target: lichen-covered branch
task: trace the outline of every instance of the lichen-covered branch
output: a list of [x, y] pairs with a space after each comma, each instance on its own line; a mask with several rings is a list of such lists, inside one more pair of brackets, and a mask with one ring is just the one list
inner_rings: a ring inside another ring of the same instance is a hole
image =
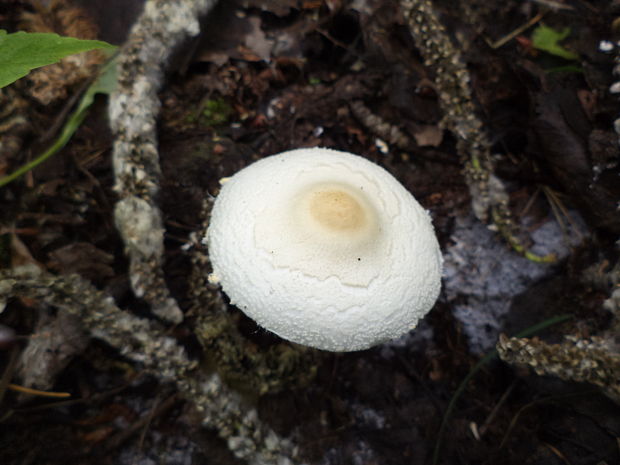
[[408, 149], [411, 145], [411, 140], [407, 135], [396, 126], [391, 124], [372, 112], [361, 100], [352, 100], [349, 104], [351, 110], [354, 116], [367, 128], [379, 137], [401, 149]]
[[483, 131], [483, 124], [477, 116], [471, 93], [469, 73], [458, 49], [453, 45], [430, 0], [402, 0], [401, 3], [406, 20], [417, 46], [425, 61], [426, 65], [432, 67], [436, 73], [435, 82], [441, 107], [444, 112], [443, 124], [457, 136], [459, 154], [467, 164], [465, 172], [472, 197], [476, 216], [483, 221], [487, 220], [488, 210], [494, 202], [489, 191], [488, 180], [493, 170], [493, 164], [490, 155], [490, 145]]
[[[537, 338], [530, 339], [510, 338], [502, 335], [497, 345], [499, 356], [504, 361], [511, 364], [529, 365], [538, 375], [553, 375], [565, 380], [590, 383], [601, 388], [611, 399], [620, 404], [620, 346], [616, 340], [620, 332], [620, 260], [610, 271], [601, 275], [597, 273], [596, 280], [609, 291], [610, 296], [603, 304], [603, 308], [611, 312], [613, 318], [609, 329], [599, 335], [586, 339], [567, 335], [561, 344], [550, 344]], [[592, 273], [586, 272], [584, 279], [592, 281]]]
[[164, 248], [163, 243], [163, 224], [160, 210], [157, 205], [160, 171], [157, 146], [156, 121], [160, 106], [157, 94], [163, 81], [165, 67], [174, 47], [188, 37], [197, 35], [200, 31], [198, 19], [212, 8], [217, 0], [181, 0], [174, 2], [163, 0], [148, 0], [140, 17], [132, 29], [129, 38], [120, 51], [118, 70], [118, 87], [109, 100], [109, 116], [114, 138], [113, 164], [119, 198], [115, 208], [115, 220], [129, 256], [131, 284], [136, 295], [145, 299], [151, 306], [154, 313], [165, 320], [177, 323], [182, 320], [182, 313], [175, 300], [171, 297], [165, 282], [162, 268]]
[[426, 64], [436, 72], [435, 82], [441, 107], [444, 113], [443, 125], [453, 133], [457, 139], [457, 151], [465, 166], [464, 174], [472, 199], [472, 207], [477, 218], [484, 222], [491, 218], [496, 227], [514, 249], [534, 261], [552, 260], [554, 257], [539, 257], [528, 251], [518, 237], [518, 228], [512, 219], [508, 204], [508, 196], [504, 185], [494, 174], [494, 167], [490, 152], [490, 144], [483, 129], [483, 123], [478, 117], [471, 90], [470, 75], [460, 52], [454, 45], [439, 18], [430, 0], [401, 0], [402, 10], [417, 47], [424, 58]]
[[26, 297], [67, 312], [80, 318], [83, 327], [93, 335], [119, 350], [122, 355], [142, 364], [146, 370], [157, 369], [157, 376], [164, 381], [172, 381], [195, 367], [196, 363], [187, 359], [184, 351], [173, 338], [164, 335], [163, 328], [157, 322], [139, 318], [118, 308], [111, 297], [96, 289], [92, 284], [76, 275], [58, 276], [42, 272], [33, 265], [0, 272], [0, 301], [13, 297]]
[[76, 275], [55, 276], [41, 271], [35, 266], [27, 266], [8, 271], [0, 271], [0, 304], [16, 297], [25, 297], [58, 309], [78, 318], [84, 328], [94, 336], [108, 343], [129, 359], [142, 365], [145, 370], [155, 375], [163, 382], [174, 383], [182, 395], [194, 404], [203, 417], [203, 423], [206, 427], [215, 429], [227, 443], [234, 454], [252, 464], [291, 464], [296, 451], [292, 444], [261, 423], [255, 409], [249, 405], [245, 405], [238, 394], [228, 388], [217, 374], [198, 370], [196, 361], [189, 359], [184, 349], [171, 337], [167, 336], [159, 323], [137, 317], [118, 308], [111, 297], [98, 290], [87, 281]]
[[580, 382], [586, 382], [602, 388], [607, 395], [616, 402], [620, 404], [620, 353], [614, 351], [609, 340], [597, 336], [587, 340], [571, 337], [566, 337], [564, 342], [557, 344], [549, 344], [537, 338], [528, 339], [524, 338], [509, 338], [502, 335], [497, 345], [497, 349], [501, 359], [508, 363], [531, 366], [538, 375], [553, 375], [565, 380]]

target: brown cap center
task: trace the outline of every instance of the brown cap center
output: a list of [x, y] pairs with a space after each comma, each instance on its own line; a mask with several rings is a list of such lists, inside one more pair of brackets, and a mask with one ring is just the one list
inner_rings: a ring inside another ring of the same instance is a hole
[[333, 190], [320, 190], [313, 193], [310, 205], [310, 211], [311, 215], [319, 224], [328, 229], [335, 231], [348, 231], [358, 229], [364, 225], [365, 221], [365, 217], [363, 208], [354, 197], [344, 191], [332, 189]]

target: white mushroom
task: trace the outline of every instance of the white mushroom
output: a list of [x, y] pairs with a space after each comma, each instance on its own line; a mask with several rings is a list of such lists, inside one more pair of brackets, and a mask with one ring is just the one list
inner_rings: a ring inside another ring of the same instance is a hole
[[219, 282], [232, 303], [263, 327], [285, 339], [301, 344], [330, 351], [351, 351], [364, 349], [405, 334], [432, 308], [440, 290], [442, 258], [429, 215], [403, 186], [384, 169], [361, 157], [347, 153], [323, 148], [293, 150], [265, 158], [248, 166], [226, 180], [214, 204], [206, 239], [213, 268], [212, 281]]

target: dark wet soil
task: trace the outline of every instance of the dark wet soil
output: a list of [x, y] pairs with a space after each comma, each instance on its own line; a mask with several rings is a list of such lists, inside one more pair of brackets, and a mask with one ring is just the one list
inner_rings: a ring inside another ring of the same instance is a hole
[[[163, 175], [160, 204], [166, 219], [167, 281], [182, 306], [187, 300], [188, 257], [182, 247], [199, 227], [203, 199], [218, 192], [218, 181], [257, 159], [292, 148], [321, 145], [361, 154], [382, 166], [398, 178], [431, 213], [443, 250], [451, 250], [456, 218], [470, 216], [470, 201], [453, 135], [439, 126], [442, 116], [431, 70], [424, 67], [395, 0], [265, 1], [223, 1], [204, 23], [201, 37], [178, 50], [161, 97], [160, 152]], [[497, 175], [509, 185], [512, 210], [529, 218], [524, 237], [565, 208], [581, 219], [582, 240], [572, 241], [563, 259], [509, 300], [509, 313], [498, 323], [502, 332], [512, 334], [559, 314], [573, 314], [571, 319], [539, 335], [556, 342], [565, 334], [595, 334], [608, 328], [610, 316], [601, 306], [607, 291], [582, 278], [584, 270], [599, 266], [602, 273], [618, 258], [613, 246], [620, 230], [616, 205], [620, 197], [618, 137], [612, 127], [620, 106], [608, 90], [613, 81], [613, 56], [599, 51], [599, 40], [614, 39], [615, 2], [569, 1], [547, 11], [541, 2], [504, 2], [500, 6], [474, 1], [462, 6], [440, 1], [435, 5], [455, 41], [464, 49], [479, 110], [496, 153]], [[258, 398], [260, 417], [284, 437], [294, 433], [304, 464], [574, 464], [620, 464], [620, 408], [595, 388], [539, 376], [492, 359], [477, 372], [459, 396], [449, 417], [445, 415], [458, 387], [482, 356], [472, 351], [462, 324], [453, 314], [454, 301], [442, 296], [423, 324], [423, 331], [404, 342], [350, 354], [323, 354], [316, 379], [308, 386]], [[143, 376], [107, 346], [94, 341], [60, 373], [53, 390], [71, 392], [74, 400], [58, 402], [7, 392], [0, 405], [0, 464], [131, 463], [240, 464], [213, 433], [200, 430], [191, 406], [153, 378]], [[149, 311], [130, 294], [124, 251], [111, 219], [115, 199], [110, 157], [112, 139], [106, 126], [105, 101], [101, 100], [68, 146], [46, 164], [0, 191], [0, 232], [3, 268], [32, 260], [55, 272], [77, 272], [113, 295], [121, 306], [145, 315]], [[82, 2], [105, 39], [120, 43], [139, 8], [139, 2]], [[546, 25], [571, 31], [562, 45], [580, 55], [572, 61], [535, 49], [528, 28], [497, 49], [490, 46], [542, 12]], [[29, 100], [30, 127], [19, 155], [0, 165], [7, 173], [41, 149], [41, 137], [63, 108], [63, 101], [47, 107]], [[0, 323], [23, 335], [32, 333], [38, 310], [33, 302], [11, 302], [0, 316]], [[407, 135], [401, 146], [388, 144], [351, 109], [354, 101]], [[21, 11], [34, 11], [28, 1], [0, 3], [0, 27], [16, 29]], [[163, 401], [169, 405], [133, 434], [125, 433]], [[178, 338], [191, 346], [191, 328], [177, 328]], [[8, 371], [11, 349], [0, 352], [1, 367]], [[250, 335], [258, 330], [245, 320]]]

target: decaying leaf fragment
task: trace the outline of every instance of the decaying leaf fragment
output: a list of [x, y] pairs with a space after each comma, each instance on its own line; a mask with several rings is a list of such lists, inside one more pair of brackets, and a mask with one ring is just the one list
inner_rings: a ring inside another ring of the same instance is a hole
[[[56, 101], [67, 98], [70, 90], [73, 86], [93, 76], [106, 58], [102, 52], [97, 50], [68, 56], [57, 63], [33, 71], [27, 77], [29, 95], [43, 105], [47, 105]], [[54, 0], [46, 7], [41, 6], [33, 13], [23, 14], [21, 28], [27, 31], [38, 33], [53, 33], [73, 38], [93, 40], [97, 38], [98, 30], [91, 18], [80, 8], [73, 6], [62, 0]]]

